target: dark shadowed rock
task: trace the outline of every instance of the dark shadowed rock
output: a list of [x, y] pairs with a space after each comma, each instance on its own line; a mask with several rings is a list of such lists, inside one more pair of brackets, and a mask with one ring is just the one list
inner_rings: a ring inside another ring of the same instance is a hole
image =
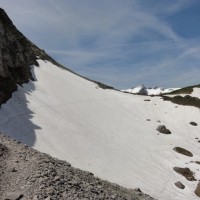
[[22, 199], [24, 195], [20, 192], [12, 192], [8, 194], [4, 199], [7, 200], [18, 200]]
[[200, 181], [197, 185], [197, 186], [195, 190], [195, 194], [199, 197], [200, 197]]
[[181, 189], [184, 189], [186, 187], [179, 181], [175, 183], [176, 186]]
[[192, 157], [193, 155], [191, 152], [183, 148], [179, 147], [176, 147], [172, 149], [178, 153], [182, 154], [186, 156]]
[[198, 124], [195, 122], [191, 122], [189, 123], [193, 126], [197, 126]]
[[[45, 51], [40, 49], [24, 36], [14, 25], [4, 10], [0, 8], [0, 105], [8, 100], [11, 96], [13, 92], [17, 90], [17, 84], [21, 85], [28, 82], [29, 80], [33, 80], [33, 77], [31, 73], [30, 69], [32, 65], [38, 65], [37, 60], [38, 58], [49, 61], [66, 70], [73, 72], [70, 70], [64, 67], [58, 63], [45, 53]], [[100, 87], [104, 89], [115, 89], [112, 87], [96, 81], [93, 81]]]
[[3, 9], [0, 8], [0, 104], [4, 102], [11, 97], [12, 92], [17, 89], [17, 84], [27, 83], [31, 79], [33, 79], [30, 70], [30, 65], [37, 64], [36, 60], [36, 56], [42, 51], [30, 42], [27, 38], [23, 36], [21, 32], [18, 31]]
[[0, 144], [0, 156], [1, 156], [7, 151], [7, 147], [1, 143]]
[[185, 177], [187, 180], [192, 181], [196, 181], [196, 178], [194, 176], [194, 172], [192, 172], [189, 168], [185, 168], [176, 167], [172, 168], [175, 169], [173, 170]]
[[[17, 84], [21, 85], [28, 82], [30, 80], [34, 80], [30, 70], [32, 65], [38, 65], [37, 60], [38, 58], [49, 61], [55, 64], [59, 67], [65, 68], [58, 63], [45, 53], [45, 51], [40, 49], [29, 40], [17, 29], [8, 16], [4, 10], [0, 7], [0, 105], [8, 100], [11, 96], [13, 92], [17, 90]], [[66, 67], [65, 70], [69, 70]]]
[[168, 129], [163, 125], [159, 125], [156, 130], [161, 133], [166, 134], [171, 134], [171, 131]]

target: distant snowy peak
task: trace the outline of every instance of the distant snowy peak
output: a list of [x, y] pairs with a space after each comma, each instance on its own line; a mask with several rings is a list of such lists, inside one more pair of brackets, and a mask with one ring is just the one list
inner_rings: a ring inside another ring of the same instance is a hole
[[147, 95], [148, 94], [147, 90], [145, 86], [141, 84], [141, 85], [136, 86], [138, 87], [134, 87], [130, 89], [125, 90], [121, 90], [121, 91], [135, 94]]
[[148, 87], [148, 88], [146, 87], [142, 84], [139, 85], [139, 86], [131, 88], [132, 89], [122, 90], [120, 91], [125, 92], [136, 94], [145, 95], [158, 95], [171, 92], [177, 90], [181, 88], [170, 88], [166, 89], [158, 87], [159, 86], [151, 87], [152, 88]]

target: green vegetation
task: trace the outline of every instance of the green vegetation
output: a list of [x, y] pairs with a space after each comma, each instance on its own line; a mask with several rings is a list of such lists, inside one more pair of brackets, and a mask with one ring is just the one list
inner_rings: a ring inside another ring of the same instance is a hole
[[189, 95], [184, 96], [184, 97], [178, 95], [173, 97], [163, 96], [163, 100], [166, 101], [171, 101], [173, 103], [181, 105], [192, 106], [200, 108], [200, 99], [195, 97], [193, 97]]
[[198, 87], [196, 88], [200, 88], [200, 84], [198, 85], [190, 86], [183, 88], [182, 88], [178, 90], [173, 91], [169, 93], [165, 93], [165, 96], [167, 94], [168, 95], [183, 94], [191, 94], [193, 92], [193, 88]]

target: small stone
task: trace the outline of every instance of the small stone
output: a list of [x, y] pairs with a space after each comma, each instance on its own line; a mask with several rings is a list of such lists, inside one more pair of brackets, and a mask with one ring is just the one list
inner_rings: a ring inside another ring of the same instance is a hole
[[32, 200], [38, 200], [38, 199], [37, 195], [35, 195]]
[[8, 200], [20, 200], [24, 195], [22, 193], [18, 192], [14, 192], [10, 193], [3, 199]]
[[51, 197], [49, 195], [48, 197], [43, 200], [51, 200]]
[[40, 185], [39, 188], [40, 190], [46, 187], [44, 185]]
[[175, 183], [176, 186], [181, 189], [184, 189], [186, 187], [179, 181]]
[[136, 188], [135, 191], [140, 192], [142, 192], [140, 188]]
[[43, 178], [39, 178], [39, 183], [42, 183], [43, 182]]
[[67, 193], [65, 192], [63, 192], [62, 195], [63, 198], [66, 198], [67, 197]]
[[23, 190], [25, 189], [25, 186], [21, 186], [20, 189]]
[[197, 126], [197, 123], [195, 122], [190, 122], [191, 125], [196, 126]]
[[186, 156], [192, 157], [193, 155], [191, 152], [181, 147], [176, 147], [172, 149], [178, 153], [182, 154]]
[[56, 181], [60, 180], [60, 176], [55, 176], [54, 179], [54, 181]]
[[172, 134], [170, 133], [172, 132], [163, 125], [159, 125], [156, 130], [160, 132], [160, 133], [167, 134]]
[[111, 195], [111, 199], [116, 199], [117, 195], [116, 194], [112, 194], [114, 195]]
[[54, 189], [51, 187], [50, 187], [46, 188], [47, 195], [48, 194], [54, 194]]
[[16, 168], [14, 167], [12, 170], [12, 172], [17, 172]]

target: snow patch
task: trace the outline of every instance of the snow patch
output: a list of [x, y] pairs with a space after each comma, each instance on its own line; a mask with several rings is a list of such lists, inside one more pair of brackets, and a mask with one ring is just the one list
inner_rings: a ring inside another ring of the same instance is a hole
[[[0, 130], [5, 133], [15, 138], [28, 144], [38, 150], [49, 154], [60, 159], [66, 160], [76, 167], [89, 171], [102, 178], [129, 188], [139, 188], [146, 193], [158, 199], [167, 200], [179, 200], [198, 199], [194, 192], [197, 185], [197, 181], [190, 182], [172, 169], [175, 167], [188, 167], [195, 172], [195, 177], [199, 180], [200, 174], [196, 163], [191, 163], [191, 161], [200, 161], [199, 143], [194, 139], [199, 137], [200, 126], [191, 126], [188, 122], [193, 121], [200, 124], [200, 113], [197, 108], [186, 106], [178, 106], [177, 109], [173, 103], [164, 101], [159, 97], [149, 97], [151, 101], [144, 101], [146, 96], [133, 96], [113, 90], [104, 90], [100, 88], [97, 89], [95, 84], [60, 68], [47, 61], [38, 60], [39, 66], [32, 68], [38, 81], [31, 81], [18, 89], [7, 103], [2, 105], [0, 112]], [[193, 154], [192, 158], [177, 153], [172, 149], [178, 146], [187, 149]], [[156, 130], [159, 124], [158, 120], [171, 131], [170, 135], [159, 134]], [[185, 185], [185, 189], [180, 191], [173, 183], [180, 181]], [[145, 120], [150, 118], [150, 122]]]

